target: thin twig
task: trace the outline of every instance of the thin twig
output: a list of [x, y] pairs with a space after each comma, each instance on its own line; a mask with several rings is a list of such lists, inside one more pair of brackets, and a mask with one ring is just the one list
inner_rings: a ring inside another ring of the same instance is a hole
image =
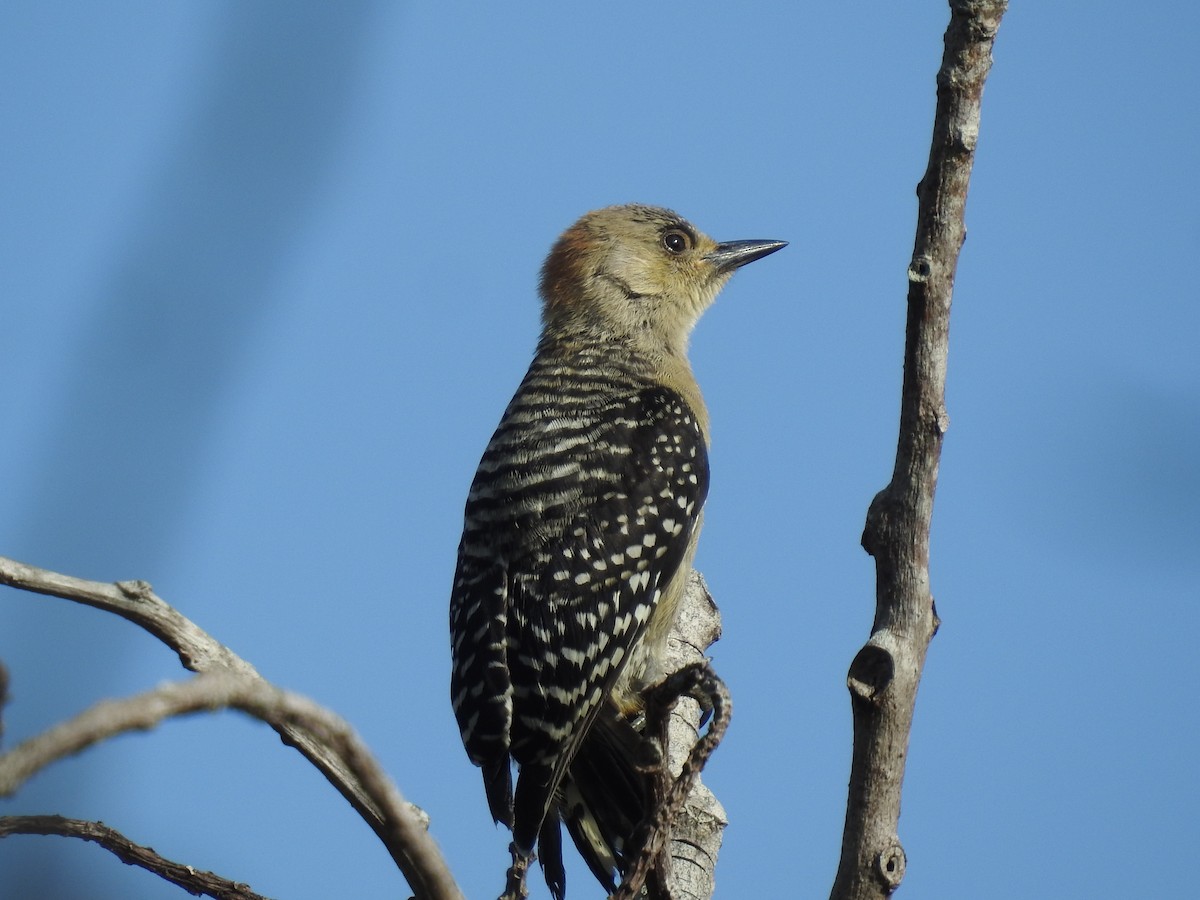
[[16, 835], [50, 835], [75, 838], [94, 843], [112, 853], [124, 863], [140, 867], [182, 888], [195, 896], [207, 896], [220, 900], [269, 900], [245, 885], [162, 857], [150, 848], [134, 843], [117, 831], [100, 822], [71, 819], [58, 816], [12, 816], [0, 817], [0, 838]]

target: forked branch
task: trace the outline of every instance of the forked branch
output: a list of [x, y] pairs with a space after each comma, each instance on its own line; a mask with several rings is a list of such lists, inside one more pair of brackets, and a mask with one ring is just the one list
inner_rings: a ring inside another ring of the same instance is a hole
[[[266, 721], [283, 739], [310, 760], [370, 825], [402, 871], [418, 900], [462, 900], [462, 896], [418, 809], [408, 804], [366, 748], [343, 721], [305, 699], [283, 692], [266, 682], [254, 668], [155, 595], [146, 582], [101, 583], [66, 576], [0, 557], [0, 584], [70, 600], [115, 613], [150, 632], [178, 654], [182, 664], [203, 677], [129, 700], [94, 707], [71, 722], [24, 743], [0, 759], [0, 771], [20, 772], [39, 767], [37, 750], [51, 754], [54, 747], [64, 752], [94, 731], [101, 712], [148, 716], [148, 709], [169, 699], [233, 706]], [[212, 701], [212, 692], [222, 693], [223, 702]]]

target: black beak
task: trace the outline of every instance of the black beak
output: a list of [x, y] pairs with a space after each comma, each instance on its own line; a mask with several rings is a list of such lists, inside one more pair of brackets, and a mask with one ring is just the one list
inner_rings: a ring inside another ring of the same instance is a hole
[[749, 263], [762, 258], [786, 246], [788, 242], [776, 240], [744, 240], [720, 243], [714, 251], [708, 254], [705, 258], [714, 265], [719, 272], [730, 272]]

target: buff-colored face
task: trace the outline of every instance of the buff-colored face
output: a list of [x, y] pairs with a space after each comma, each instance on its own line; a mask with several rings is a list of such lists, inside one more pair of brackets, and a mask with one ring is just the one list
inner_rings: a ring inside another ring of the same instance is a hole
[[673, 212], [659, 208], [631, 205], [605, 208], [587, 214], [561, 236], [545, 263], [542, 279], [545, 323], [550, 327], [587, 326], [591, 321], [650, 350], [683, 353], [689, 332], [732, 273], [732, 267], [722, 265], [718, 257], [719, 245]]

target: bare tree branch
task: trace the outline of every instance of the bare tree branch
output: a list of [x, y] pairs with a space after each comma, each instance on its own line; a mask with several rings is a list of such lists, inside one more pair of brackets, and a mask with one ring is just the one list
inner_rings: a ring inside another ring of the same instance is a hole
[[870, 638], [851, 663], [848, 680], [853, 710], [854, 744], [846, 820], [840, 864], [831, 895], [832, 900], [864, 900], [887, 897], [902, 881], [907, 860], [897, 835], [902, 783], [917, 689], [928, 646], [939, 624], [929, 584], [929, 534], [942, 442], [948, 423], [944, 402], [950, 307], [958, 254], [965, 237], [964, 209], [979, 127], [982, 91], [991, 63], [991, 50], [1007, 0], [951, 0], [951, 21], [946, 33], [929, 165], [918, 186], [919, 210], [914, 253], [909, 268], [908, 314], [899, 442], [891, 483], [875, 497], [869, 509], [862, 544], [876, 561], [877, 585], [876, 614]]
[[183, 667], [200, 673], [218, 667], [258, 675], [251, 666], [154, 594], [149, 584], [143, 581], [125, 581], [114, 583], [90, 581], [30, 566], [8, 558], [0, 557], [0, 583], [31, 592], [62, 598], [116, 614], [149, 632], [178, 654]]
[[[695, 733], [689, 735], [687, 743], [692, 745], [668, 790], [660, 802], [651, 822], [646, 825], [647, 836], [633, 865], [612, 900], [635, 900], [670, 834], [673, 844], [685, 843], [681, 833], [673, 828], [686, 806], [692, 806], [693, 791], [699, 783], [700, 773], [727, 730], [732, 708], [729, 692], [705, 660], [676, 671], [650, 692], [647, 709], [648, 722], [672, 710], [659, 708], [665, 704], [672, 709], [683, 697], [704, 697], [712, 712], [712, 719], [706, 732], [697, 738]], [[672, 897], [680, 896], [674, 871], [669, 874]], [[694, 870], [684, 870], [683, 876], [694, 881]], [[695, 858], [690, 845], [687, 849], [689, 861]], [[709, 870], [708, 879], [711, 887], [712, 874]]]
[[[0, 758], [0, 797], [12, 796], [28, 779], [50, 764], [117, 735], [131, 731], [152, 729], [164, 720], [185, 714], [229, 708], [238, 709], [271, 725], [299, 727], [317, 737], [346, 763], [349, 771], [362, 781], [375, 781], [379, 776], [366, 770], [379, 767], [372, 761], [362, 765], [362, 761], [371, 757], [348, 725], [339, 717], [302, 696], [280, 690], [264, 680], [228, 671], [217, 670], [199, 674], [187, 681], [167, 684], [129, 698], [101, 701], [80, 714], [14, 747]], [[398, 792], [389, 786], [381, 792], [387, 805], [402, 805]]]
[[[462, 896], [418, 809], [407, 803], [346, 724], [306, 699], [275, 689], [246, 662], [156, 596], [146, 582], [129, 581], [112, 584], [89, 581], [43, 570], [0, 556], [0, 584], [83, 603], [119, 615], [150, 632], [177, 653], [184, 667], [197, 672], [237, 676], [222, 681], [197, 679], [175, 687], [183, 694], [172, 698], [181, 703], [209, 691], [229, 691], [229, 705], [264, 719], [279, 733], [285, 743], [296, 748], [315, 765], [373, 829], [400, 868], [418, 900], [461, 900]], [[77, 741], [86, 729], [69, 732], [64, 740], [52, 729], [35, 740]], [[101, 704], [72, 721], [77, 722], [107, 704]], [[29, 764], [27, 758], [19, 754], [13, 766]]]
[[268, 900], [244, 884], [234, 882], [211, 873], [169, 860], [159, 855], [151, 848], [136, 844], [115, 830], [99, 822], [70, 819], [57, 816], [0, 816], [0, 838], [16, 835], [52, 835], [76, 838], [92, 842], [111, 852], [124, 863], [143, 868], [197, 896], [207, 896], [221, 900]]
[[[725, 810], [714, 794], [696, 777], [685, 804], [673, 823], [670, 847], [672, 897], [676, 900], [708, 900], [715, 892], [715, 868], [727, 820]], [[721, 637], [721, 617], [704, 580], [699, 573], [693, 571], [673, 629], [664, 668], [670, 673], [705, 661], [708, 648]], [[667, 770], [678, 777], [697, 742], [705, 711], [694, 697], [684, 696], [673, 706], [668, 725]]]
[[193, 712], [215, 710], [231, 705], [233, 691], [248, 684], [262, 684], [231, 673], [219, 671], [197, 676], [190, 681], [163, 685], [151, 691], [125, 699], [102, 701], [79, 714], [18, 745], [0, 757], [0, 797], [11, 797], [31, 778], [43, 769], [58, 761], [121, 733], [137, 730], [149, 730], [167, 718]]

